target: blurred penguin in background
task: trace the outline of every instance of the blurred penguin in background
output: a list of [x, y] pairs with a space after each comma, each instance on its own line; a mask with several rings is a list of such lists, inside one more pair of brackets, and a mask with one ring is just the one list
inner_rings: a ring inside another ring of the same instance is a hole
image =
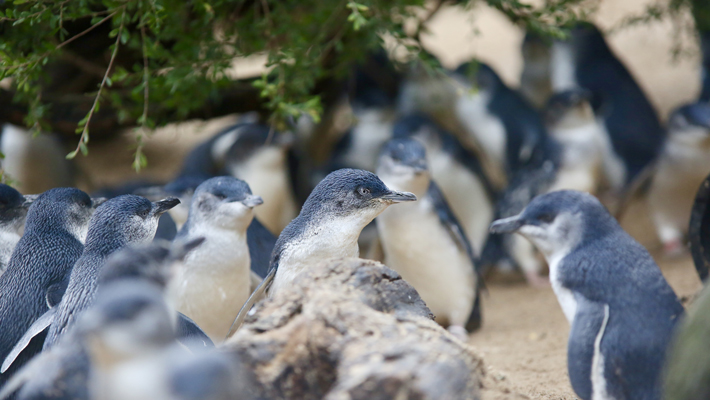
[[602, 155], [607, 139], [605, 133], [597, 123], [590, 103], [591, 94], [583, 89], [571, 89], [552, 96], [548, 102], [544, 114], [545, 120], [550, 136], [559, 142], [562, 153], [559, 170], [555, 181], [549, 191], [562, 190], [564, 189], [582, 191], [594, 194], [600, 185], [602, 178]]
[[386, 209], [375, 219], [385, 255], [384, 260], [385, 264], [400, 273], [404, 279], [414, 287], [434, 314], [438, 323], [448, 328], [450, 332], [465, 340], [467, 333], [480, 327], [481, 319], [477, 274], [473, 250], [462, 227], [448, 205], [444, 196], [430, 176], [424, 145], [413, 139], [391, 139], [385, 144], [378, 163], [377, 174], [388, 187], [395, 190], [413, 193], [419, 201], [404, 204]]
[[63, 145], [56, 136], [48, 133], [42, 133], [34, 135], [28, 130], [9, 124], [4, 124], [0, 136], [0, 151], [5, 157], [0, 161], [0, 165], [4, 171], [16, 184], [17, 189], [23, 193], [41, 193], [52, 188], [74, 186], [74, 168], [70, 161], [66, 159], [66, 155]]
[[702, 86], [698, 101], [703, 102], [710, 102], [710, 30], [700, 31], [700, 43], [702, 54], [702, 68], [701, 77], [702, 81], [701, 84]]
[[523, 60], [523, 67], [520, 78], [520, 93], [534, 106], [539, 109], [543, 109], [552, 94], [550, 63], [551, 53], [550, 44], [545, 40], [549, 40], [535, 33], [527, 32], [522, 42], [521, 49]]
[[649, 193], [648, 200], [652, 218], [666, 255], [679, 255], [685, 248], [683, 241], [688, 228], [694, 197], [701, 183], [710, 172], [710, 103], [695, 103], [680, 107], [671, 113], [668, 123], [668, 137], [658, 161]]
[[456, 138], [438, 125], [428, 117], [422, 114], [413, 114], [401, 118], [395, 123], [393, 137], [400, 139], [413, 138], [422, 143], [426, 149], [429, 169], [432, 179], [437, 182], [463, 229], [475, 251], [480, 252], [488, 234], [488, 226], [493, 218], [496, 194], [492, 184], [487, 178], [479, 161], [474, 154], [466, 150]]
[[11, 255], [24, 232], [25, 221], [29, 207], [37, 196], [23, 196], [15, 189], [5, 184], [0, 184], [0, 275], [3, 274], [9, 263]]
[[610, 146], [605, 150], [603, 162], [606, 178], [614, 195], [620, 195], [650, 164], [660, 154], [666, 135], [654, 108], [631, 74], [610, 49], [600, 31], [591, 23], [581, 23], [571, 29], [570, 38], [565, 41], [557, 41], [552, 45], [551, 60], [551, 78], [553, 90], [557, 92], [577, 87], [581, 87], [591, 92], [591, 103], [608, 135]]

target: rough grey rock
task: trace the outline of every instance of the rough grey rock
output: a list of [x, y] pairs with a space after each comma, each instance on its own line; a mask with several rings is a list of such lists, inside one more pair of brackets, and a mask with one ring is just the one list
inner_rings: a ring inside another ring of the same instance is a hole
[[414, 289], [394, 271], [376, 262], [357, 259], [341, 259], [311, 268], [295, 281], [293, 287], [257, 304], [255, 313], [247, 318], [245, 324], [224, 346], [237, 354], [246, 367], [253, 370], [261, 387], [260, 398], [349, 400], [362, 399], [478, 399], [481, 385], [480, 378], [484, 372], [482, 362], [472, 350], [434, 322], [432, 314]]

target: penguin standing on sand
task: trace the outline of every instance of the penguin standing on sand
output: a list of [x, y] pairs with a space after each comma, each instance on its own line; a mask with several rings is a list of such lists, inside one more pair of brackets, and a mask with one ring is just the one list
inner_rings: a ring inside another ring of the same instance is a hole
[[324, 260], [343, 257], [359, 257], [358, 238], [363, 228], [390, 205], [397, 203], [416, 200], [416, 196], [410, 193], [391, 190], [373, 173], [361, 170], [349, 169], [342, 169], [330, 173], [316, 186], [306, 201], [298, 217], [287, 226], [278, 238], [272, 257], [270, 271], [242, 308], [230, 330], [229, 337], [238, 329], [254, 303], [266, 293], [270, 295], [291, 284], [301, 271]]
[[4, 272], [8, 265], [12, 254], [23, 233], [28, 209], [31, 204], [37, 196], [23, 196], [15, 189], [10, 186], [4, 184], [0, 184], [0, 276]]
[[254, 216], [254, 208], [264, 203], [261, 197], [252, 194], [248, 185], [243, 181], [230, 177], [216, 177], [206, 181], [199, 186], [193, 195], [189, 218], [176, 237], [176, 242], [189, 241], [202, 236], [205, 240], [181, 262], [177, 265], [166, 294], [169, 303], [176, 309], [195, 321], [213, 341], [218, 342], [225, 338], [232, 323], [240, 308], [247, 300], [251, 292], [250, 256], [247, 241], [247, 230]]
[[552, 287], [571, 328], [568, 344], [568, 370], [573, 389], [583, 400], [600, 399], [661, 399], [661, 376], [667, 347], [670, 342], [677, 320], [685, 310], [651, 256], [643, 247], [626, 233], [598, 200], [589, 194], [573, 191], [557, 191], [535, 198], [521, 214], [494, 222], [490, 229], [498, 232], [519, 233], [535, 244], [549, 262]]
[[409, 283], [414, 287], [434, 314], [438, 322], [460, 337], [466, 338], [466, 334], [480, 327], [481, 320], [477, 275], [472, 248], [461, 226], [449, 207], [442, 193], [430, 176], [424, 146], [412, 139], [393, 139], [385, 144], [380, 156], [377, 174], [389, 188], [414, 193], [418, 201], [386, 209], [376, 220], [385, 256], [385, 264], [397, 271]]
[[[38, 197], [28, 211], [24, 234], [16, 246], [5, 273], [0, 278], [0, 329], [3, 333], [0, 337], [0, 356], [3, 360], [11, 351], [13, 347], [34, 322], [61, 300], [69, 273], [76, 260], [81, 256], [90, 218], [94, 210], [91, 198], [79, 189], [60, 188], [49, 190]], [[12, 369], [3, 368], [0, 377], [0, 386], [25, 362], [41, 350], [43, 344], [39, 341], [29, 344], [28, 354], [23, 354]]]
[[655, 167], [655, 172], [648, 196], [648, 201], [652, 218], [666, 254], [673, 255], [682, 252], [684, 248], [683, 240], [688, 228], [694, 197], [701, 183], [710, 172], [710, 103], [695, 103], [680, 107], [671, 114], [668, 123], [668, 138]]

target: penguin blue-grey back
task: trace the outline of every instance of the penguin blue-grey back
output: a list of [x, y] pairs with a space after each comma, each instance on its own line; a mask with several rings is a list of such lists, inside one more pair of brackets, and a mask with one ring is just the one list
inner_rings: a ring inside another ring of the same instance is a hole
[[[5, 273], [0, 278], [0, 329], [3, 333], [0, 337], [0, 356], [3, 360], [31, 324], [46, 312], [61, 298], [65, 281], [72, 267], [83, 251], [87, 227], [93, 211], [92, 202], [88, 195], [78, 189], [61, 188], [50, 190], [39, 196], [29, 208], [25, 228], [25, 233], [16, 246]], [[26, 355], [17, 360], [17, 365], [0, 375], [0, 385], [29, 358], [41, 350], [41, 343], [30, 348]]]
[[568, 371], [574, 391], [584, 400], [606, 398], [660, 399], [661, 387], [661, 373], [667, 348], [677, 321], [685, 310], [651, 256], [643, 247], [624, 231], [596, 198], [588, 194], [574, 191], [557, 191], [535, 198], [521, 214], [494, 222], [490, 229], [499, 232], [518, 232], [534, 243], [546, 257], [550, 266], [550, 278], [553, 288], [564, 313], [571, 325], [568, 347]]
[[44, 347], [48, 348], [72, 325], [75, 318], [93, 302], [100, 272], [107, 256], [129, 244], [146, 242], [152, 240], [155, 233], [160, 215], [178, 204], [179, 200], [172, 198], [153, 203], [142, 197], [133, 195], [123, 195], [110, 200], [99, 206], [91, 219], [85, 248], [81, 256], [72, 269], [65, 294], [57, 308], [57, 314], [49, 328]]

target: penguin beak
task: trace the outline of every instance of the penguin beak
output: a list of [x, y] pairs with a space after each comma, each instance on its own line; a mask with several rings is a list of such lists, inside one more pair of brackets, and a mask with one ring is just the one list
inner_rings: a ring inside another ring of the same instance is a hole
[[404, 192], [390, 191], [390, 192], [380, 197], [380, 199], [386, 202], [391, 203], [395, 203], [413, 201], [418, 200], [414, 194], [408, 192]]
[[22, 207], [26, 209], [30, 207], [33, 202], [40, 196], [36, 194], [34, 195], [24, 195], [24, 202], [22, 203]]
[[507, 233], [513, 233], [520, 229], [524, 225], [523, 221], [519, 215], [511, 217], [497, 220], [493, 222], [490, 226], [489, 231], [492, 233], [502, 234]]
[[263, 199], [259, 196], [254, 195], [250, 195], [245, 198], [245, 199], [241, 200], [241, 203], [245, 206], [249, 208], [252, 208], [257, 206], [263, 204]]
[[91, 198], [92, 202], [91, 206], [94, 210], [95, 209], [100, 205], [107, 201], [108, 199], [104, 197], [99, 197], [95, 198]]
[[171, 197], [152, 203], [152, 207], [151, 214], [155, 216], [160, 216], [165, 212], [180, 204], [180, 200], [175, 197]]

